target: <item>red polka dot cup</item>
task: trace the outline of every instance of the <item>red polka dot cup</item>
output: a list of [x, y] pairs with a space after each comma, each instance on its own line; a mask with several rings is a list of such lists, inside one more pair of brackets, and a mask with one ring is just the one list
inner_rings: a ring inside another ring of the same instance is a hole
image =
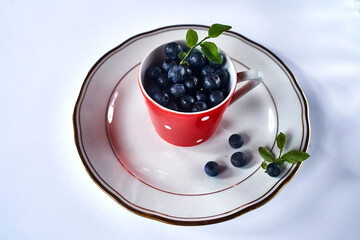
[[[206, 141], [213, 135], [217, 128], [227, 107], [242, 96], [258, 85], [262, 80], [262, 73], [256, 70], [252, 70], [240, 72], [236, 72], [234, 65], [231, 60], [224, 52], [220, 51], [226, 57], [224, 68], [229, 72], [229, 85], [228, 87], [229, 93], [221, 103], [213, 107], [203, 111], [197, 112], [182, 112], [169, 109], [159, 104], [153, 100], [145, 90], [144, 86], [145, 76], [148, 69], [153, 66], [161, 66], [161, 62], [166, 59], [164, 48], [166, 44], [156, 48], [146, 55], [140, 65], [138, 80], [139, 86], [145, 101], [151, 121], [158, 135], [167, 142], [177, 146], [192, 146], [197, 145]], [[248, 81], [245, 85], [237, 89], [237, 84], [244, 81]], [[178, 41], [181, 45], [184, 42]]]

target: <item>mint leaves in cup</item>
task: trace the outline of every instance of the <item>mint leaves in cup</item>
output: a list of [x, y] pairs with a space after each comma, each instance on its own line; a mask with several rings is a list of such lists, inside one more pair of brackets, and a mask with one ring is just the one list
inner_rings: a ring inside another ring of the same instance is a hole
[[291, 150], [283, 154], [284, 149], [286, 140], [286, 136], [284, 133], [280, 132], [280, 133], [276, 138], [277, 147], [279, 148], [280, 152], [278, 157], [276, 158], [274, 154], [268, 149], [264, 147], [260, 147], [259, 146], [258, 151], [260, 155], [264, 160], [261, 165], [262, 168], [266, 170], [265, 172], [267, 172], [270, 176], [274, 177], [278, 176], [281, 172], [281, 170], [285, 162], [291, 163], [292, 164], [304, 161], [305, 160], [310, 157], [310, 155], [304, 152], [295, 150]]
[[208, 36], [207, 36], [199, 42], [198, 40], [198, 36], [197, 32], [192, 29], [187, 30], [186, 39], [187, 46], [191, 48], [188, 52], [184, 52], [182, 51], [178, 53], [178, 56], [181, 61], [180, 64], [189, 64], [186, 60], [187, 58], [190, 54], [196, 47], [200, 46], [201, 50], [201, 51], [207, 59], [211, 62], [216, 64], [220, 64], [222, 63], [222, 59], [218, 51], [218, 49], [215, 43], [206, 40], [211, 38], [215, 38], [222, 34], [225, 31], [229, 31], [232, 27], [227, 25], [219, 24], [214, 24], [209, 28], [208, 32]]

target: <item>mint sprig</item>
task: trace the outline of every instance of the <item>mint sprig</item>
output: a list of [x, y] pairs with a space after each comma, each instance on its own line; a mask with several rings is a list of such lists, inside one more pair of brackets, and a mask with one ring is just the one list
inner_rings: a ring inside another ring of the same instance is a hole
[[292, 164], [304, 161], [305, 160], [311, 156], [305, 152], [294, 150], [289, 151], [284, 154], [283, 153], [286, 141], [286, 136], [284, 133], [280, 132], [278, 136], [276, 138], [276, 144], [280, 151], [279, 156], [276, 158], [274, 154], [268, 149], [264, 147], [260, 147], [259, 146], [258, 151], [260, 155], [264, 160], [261, 164], [261, 167], [266, 170], [268, 165], [268, 163], [267, 162], [280, 164], [281, 168], [283, 166], [285, 162], [291, 163]]
[[206, 40], [211, 38], [215, 38], [222, 34], [225, 31], [229, 31], [232, 27], [227, 25], [219, 24], [212, 24], [208, 31], [208, 36], [205, 37], [205, 38], [200, 41], [198, 41], [198, 36], [197, 32], [192, 29], [187, 30], [186, 39], [187, 46], [191, 48], [190, 49], [187, 53], [185, 52], [179, 52], [178, 56], [181, 61], [180, 64], [187, 64], [189, 63], [185, 60], [190, 54], [197, 46], [201, 46], [201, 51], [209, 61], [210, 61], [217, 64], [221, 64], [222, 60], [217, 47], [215, 43]]

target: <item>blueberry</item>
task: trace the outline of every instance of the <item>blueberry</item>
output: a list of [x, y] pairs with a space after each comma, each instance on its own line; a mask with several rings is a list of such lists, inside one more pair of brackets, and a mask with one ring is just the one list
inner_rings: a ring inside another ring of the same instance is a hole
[[146, 83], [145, 81], [144, 87], [147, 93], [153, 98], [154, 93], [158, 91], [161, 91], [161, 87], [157, 85], [152, 81], [147, 81]]
[[165, 53], [167, 57], [171, 59], [176, 60], [178, 59], [178, 53], [182, 51], [182, 50], [181, 46], [177, 43], [175, 42], [170, 42], [172, 43], [168, 43], [165, 47]]
[[167, 59], [163, 61], [161, 67], [163, 71], [167, 73], [170, 68], [175, 65], [176, 65], [176, 61], [172, 59]]
[[246, 163], [246, 155], [242, 152], [234, 152], [236, 153], [232, 154], [231, 158], [231, 162], [233, 166], [238, 167], [243, 167]]
[[223, 94], [225, 99], [228, 95], [229, 93], [229, 92], [228, 88], [224, 87], [220, 88], [219, 91], [221, 91]]
[[192, 69], [190, 67], [186, 65], [182, 65], [185, 69], [185, 78], [189, 78], [192, 74]]
[[179, 111], [179, 107], [178, 106], [175, 102], [171, 101], [167, 104], [167, 108], [168, 108], [175, 111]]
[[209, 62], [210, 66], [214, 67], [215, 68], [219, 68], [223, 66], [226, 62], [226, 59], [223, 54], [220, 53], [220, 56], [222, 60], [222, 63], [220, 64], [214, 63], [210, 61]]
[[224, 96], [223, 92], [219, 91], [215, 90], [217, 91], [212, 91], [209, 95], [209, 102], [211, 107], [215, 106], [219, 104], [224, 100]]
[[168, 93], [167, 93], [163, 91], [156, 91], [153, 96], [153, 99], [158, 103], [163, 106], [166, 106], [168, 103], [170, 99]]
[[155, 81], [158, 86], [165, 87], [169, 85], [169, 80], [166, 75], [167, 74], [162, 73], [158, 75], [155, 79]]
[[208, 98], [206, 94], [202, 91], [197, 91], [195, 95], [195, 96], [198, 101], [207, 102]]
[[281, 171], [282, 170], [280, 165], [276, 163], [270, 163], [267, 167], [266, 172], [267, 172], [269, 176], [274, 177], [276, 177], [280, 175]]
[[229, 137], [228, 141], [231, 147], [235, 149], [239, 148], [243, 145], [244, 141], [243, 137], [239, 134], [233, 134]]
[[204, 169], [207, 175], [212, 176], [212, 177], [218, 175], [219, 171], [220, 171], [220, 167], [219, 167], [218, 163], [217, 163], [213, 161], [210, 161], [205, 164]]
[[186, 90], [184, 85], [180, 83], [177, 83], [170, 87], [170, 92], [175, 98], [179, 98], [183, 96], [185, 94]]
[[203, 88], [208, 91], [211, 91], [219, 88], [221, 84], [221, 81], [218, 75], [214, 74], [210, 74], [212, 75], [208, 75], [204, 76], [203, 81]]
[[186, 88], [189, 92], [193, 92], [196, 88], [198, 83], [198, 79], [194, 76], [190, 76], [189, 78], [185, 80], [183, 84], [184, 84]]
[[229, 81], [229, 75], [228, 71], [222, 68], [214, 72], [219, 76], [219, 77], [221, 81], [221, 86], [226, 87], [228, 87]]
[[162, 71], [161, 70], [159, 67], [150, 67], [148, 70], [147, 74], [150, 79], [154, 79], [160, 74], [161, 74]]
[[197, 112], [207, 110], [208, 108], [206, 103], [201, 101], [196, 101], [198, 102], [195, 102], [192, 108], [192, 112]]
[[180, 65], [175, 65], [171, 67], [168, 72], [168, 77], [173, 83], [177, 83], [182, 82], [185, 80], [186, 76], [186, 70], [184, 66]]
[[183, 96], [180, 100], [178, 104], [181, 110], [184, 111], [190, 111], [192, 107], [195, 102], [195, 100], [192, 96], [188, 95], [184, 95], [186, 96]]
[[206, 65], [202, 67], [201, 70], [201, 75], [206, 76], [206, 75], [210, 75], [210, 74], [214, 73], [214, 68], [209, 65]]
[[196, 68], [200, 68], [205, 65], [206, 61], [205, 57], [204, 56], [201, 52], [197, 51], [192, 53], [191, 53], [189, 58], [189, 62], [191, 66]]
[[216, 74], [211, 74], [212, 79], [215, 81], [216, 86], [217, 90], [219, 88], [221, 84], [221, 80], [219, 76]]

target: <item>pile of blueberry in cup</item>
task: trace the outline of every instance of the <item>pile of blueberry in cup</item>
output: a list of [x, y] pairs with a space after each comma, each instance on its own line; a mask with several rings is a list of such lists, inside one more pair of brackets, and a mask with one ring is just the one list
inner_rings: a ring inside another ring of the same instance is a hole
[[223, 101], [229, 94], [229, 74], [225, 67], [226, 58], [221, 53], [222, 64], [213, 63], [206, 58], [201, 51], [195, 48], [190, 54], [186, 60], [187, 64], [180, 64], [179, 53], [188, 50], [183, 48], [176, 42], [171, 42], [166, 45], [164, 50], [167, 58], [162, 61], [160, 66], [152, 66], [147, 70], [144, 85], [145, 90], [154, 101], [163, 106], [174, 111], [187, 112], [195, 112], [204, 111], [217, 105]]

